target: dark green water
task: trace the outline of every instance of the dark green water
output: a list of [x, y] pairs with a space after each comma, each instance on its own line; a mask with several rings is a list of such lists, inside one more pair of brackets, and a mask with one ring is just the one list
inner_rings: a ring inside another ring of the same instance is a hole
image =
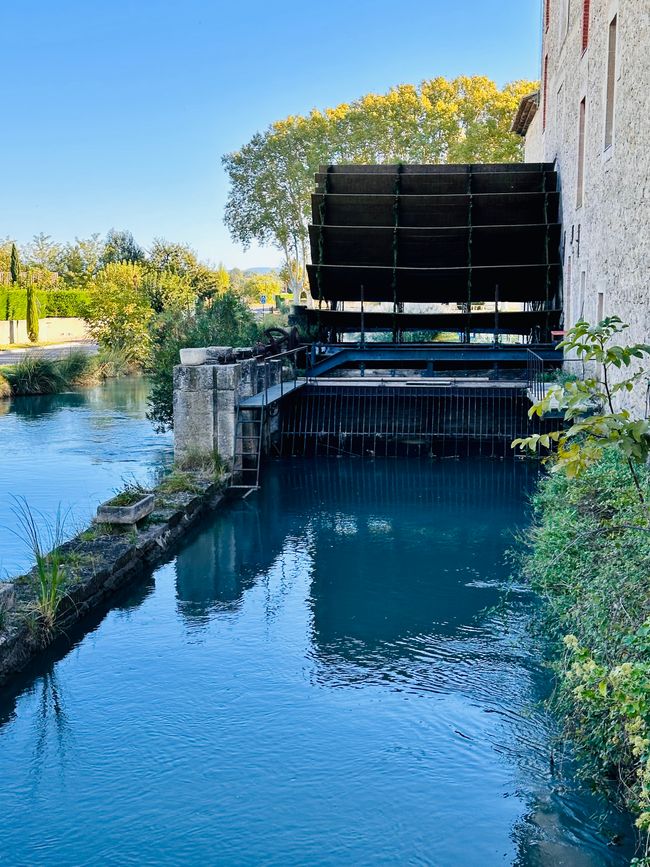
[[105, 385], [51, 396], [20, 398], [0, 402], [0, 580], [24, 570], [29, 564], [29, 553], [9, 530], [17, 527], [12, 496], [24, 496], [31, 508], [42, 512], [47, 522], [55, 515], [59, 506], [67, 514], [66, 527], [68, 536], [86, 526], [94, 514], [97, 505], [123, 486], [123, 480], [135, 478], [142, 481], [171, 457], [171, 435], [157, 435], [146, 417], [146, 400], [149, 388], [146, 379], [131, 377], [108, 381]]
[[548, 764], [554, 727], [538, 705], [548, 687], [539, 650], [527, 631], [534, 600], [521, 589], [512, 594], [504, 612], [495, 612], [507, 574], [502, 559], [516, 528], [525, 524], [525, 492], [531, 480], [525, 465], [484, 461], [445, 462], [320, 460], [272, 464], [265, 472], [262, 493], [210, 518], [189, 540], [175, 559], [138, 583], [0, 695], [0, 814], [2, 821], [0, 863], [24, 865], [478, 865], [621, 865], [629, 862], [629, 849], [607, 845], [613, 833], [629, 833], [627, 824], [573, 782], [569, 772], [552, 776]]

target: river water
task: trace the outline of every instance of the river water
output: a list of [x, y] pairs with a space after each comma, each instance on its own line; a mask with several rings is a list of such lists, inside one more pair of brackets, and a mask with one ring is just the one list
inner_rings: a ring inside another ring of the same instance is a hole
[[[565, 865], [591, 867], [629, 863], [629, 825], [573, 781], [570, 762], [556, 753], [554, 774], [549, 767], [555, 728], [539, 704], [549, 689], [542, 652], [528, 629], [535, 601], [516, 585], [503, 602], [509, 567], [503, 562], [517, 529], [525, 526], [531, 467], [514, 462], [302, 459], [267, 465], [261, 492], [206, 519], [171, 561], [131, 586], [0, 693], [0, 863], [15, 865], [437, 865]], [[617, 833], [623, 844], [607, 843]]]
[[30, 508], [42, 514], [41, 526], [51, 524], [60, 505], [68, 537], [87, 525], [100, 502], [109, 498], [129, 480], [147, 481], [157, 468], [171, 460], [172, 436], [156, 434], [146, 417], [148, 384], [145, 378], [130, 377], [108, 381], [105, 385], [56, 395], [18, 398], [0, 402], [0, 580], [24, 570], [30, 563], [29, 553], [11, 531], [17, 529], [15, 496], [24, 497]]

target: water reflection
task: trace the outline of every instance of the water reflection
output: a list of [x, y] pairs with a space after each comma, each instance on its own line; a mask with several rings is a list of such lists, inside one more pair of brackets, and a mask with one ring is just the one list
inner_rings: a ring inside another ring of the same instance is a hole
[[149, 386], [145, 378], [134, 377], [108, 381], [105, 385], [62, 394], [13, 399], [9, 404], [7, 413], [0, 418], [0, 578], [21, 571], [29, 562], [28, 552], [19, 546], [8, 528], [17, 529], [11, 510], [11, 494], [25, 496], [31, 507], [52, 517], [61, 503], [63, 513], [69, 509], [73, 512], [67, 528], [69, 536], [88, 523], [97, 504], [108, 497], [130, 477], [144, 478], [171, 459], [171, 436], [156, 434], [146, 416]]
[[[575, 784], [570, 766], [551, 774], [549, 755], [556, 731], [539, 704], [548, 686], [541, 650], [526, 629], [533, 602], [529, 593], [513, 593], [503, 613], [494, 609], [507, 575], [501, 559], [515, 527], [525, 520], [525, 495], [531, 480], [529, 466], [485, 462], [299, 461], [268, 466], [261, 494], [205, 521], [173, 561], [119, 600], [102, 622], [69, 637], [75, 649], [66, 655], [62, 647], [28, 673], [14, 693], [0, 692], [0, 754], [3, 760], [0, 814], [7, 817], [2, 840], [9, 863], [268, 864], [286, 865], [431, 864], [440, 867], [483, 867], [487, 865], [616, 867], [629, 861], [629, 826], [601, 803]], [[628, 848], [610, 848], [607, 840], [619, 825]], [[46, 802], [47, 827], [34, 827], [32, 816]]]

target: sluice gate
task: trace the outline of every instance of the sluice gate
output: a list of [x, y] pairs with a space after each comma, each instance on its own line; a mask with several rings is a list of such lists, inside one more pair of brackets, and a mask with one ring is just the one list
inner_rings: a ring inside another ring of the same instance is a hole
[[520, 386], [498, 385], [424, 386], [411, 382], [398, 385], [348, 382], [329, 383], [315, 381], [287, 400], [280, 410], [274, 450], [284, 456], [307, 455], [336, 456], [430, 456], [445, 457], [478, 454], [490, 457], [505, 457], [511, 454], [510, 442], [517, 437], [527, 434], [530, 428], [527, 412], [530, 406], [526, 390]]

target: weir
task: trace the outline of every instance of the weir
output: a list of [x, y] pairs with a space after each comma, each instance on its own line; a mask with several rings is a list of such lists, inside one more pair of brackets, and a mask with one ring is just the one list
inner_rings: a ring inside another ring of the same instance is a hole
[[451, 456], [478, 453], [496, 457], [511, 455], [511, 439], [542, 429], [547, 422], [527, 419], [531, 401], [539, 396], [547, 369], [560, 366], [563, 358], [555, 350], [562, 322], [559, 203], [556, 174], [549, 163], [470, 165], [335, 165], [320, 167], [312, 200], [311, 264], [307, 267], [312, 304], [294, 306], [284, 352], [239, 350], [239, 358], [222, 346], [187, 351], [175, 371], [174, 407], [177, 456], [214, 451], [231, 460], [236, 489], [245, 493], [258, 487], [262, 454], [271, 452], [282, 455], [322, 454]]

